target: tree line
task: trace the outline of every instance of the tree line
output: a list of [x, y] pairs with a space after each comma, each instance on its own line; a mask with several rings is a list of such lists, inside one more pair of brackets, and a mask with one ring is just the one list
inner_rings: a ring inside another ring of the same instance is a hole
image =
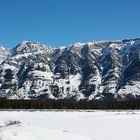
[[134, 100], [116, 101], [108, 101], [90, 100], [92, 101], [84, 100], [79, 100], [79, 101], [68, 99], [64, 99], [56, 100], [52, 99], [42, 100], [14, 100], [4, 99], [0, 99], [0, 108], [3, 109], [140, 109], [140, 100]]

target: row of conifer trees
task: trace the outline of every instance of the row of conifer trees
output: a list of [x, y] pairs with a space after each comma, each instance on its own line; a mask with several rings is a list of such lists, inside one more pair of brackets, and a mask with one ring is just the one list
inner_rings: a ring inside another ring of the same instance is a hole
[[44, 100], [14, 100], [0, 99], [0, 108], [3, 109], [140, 109], [140, 100], [134, 100], [116, 101], [99, 101], [95, 100], [89, 101], [85, 100], [75, 101], [77, 100], [66, 99], [54, 100], [50, 99]]

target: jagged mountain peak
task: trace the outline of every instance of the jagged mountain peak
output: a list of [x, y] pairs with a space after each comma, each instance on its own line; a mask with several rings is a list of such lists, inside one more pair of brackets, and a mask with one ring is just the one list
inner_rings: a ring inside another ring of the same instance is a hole
[[0, 53], [3, 53], [4, 52], [8, 54], [9, 53], [9, 49], [8, 49], [2, 45], [0, 45], [0, 51], [1, 49]]
[[86, 43], [77, 42], [72, 45], [74, 47], [81, 47], [85, 45]]
[[1, 45], [0, 44], [0, 49], [3, 50], [7, 49]]
[[9, 53], [9, 50], [1, 45], [0, 46], [0, 64], [6, 59]]
[[23, 41], [18, 45], [20, 46], [24, 45], [23, 46], [25, 45], [30, 46], [34, 45], [38, 45], [44, 47], [42, 46], [47, 46], [38, 42], [36, 42], [24, 40], [25, 41]]
[[66, 49], [70, 50], [69, 49], [77, 48], [81, 48], [85, 46], [88, 46], [93, 48], [94, 47], [98, 49], [100, 48], [104, 48], [108, 46], [112, 47], [113, 46], [118, 45], [116, 46], [121, 46], [121, 44], [129, 44], [136, 43], [140, 42], [140, 38], [136, 38], [134, 39], [127, 39], [119, 40], [111, 41], [107, 40], [103, 41], [92, 41], [85, 43], [77, 42], [68, 46], [62, 46], [61, 48], [61, 46], [57, 48], [55, 48], [42, 44], [38, 42], [29, 41], [25, 40], [23, 41], [15, 47], [13, 48], [11, 52], [13, 53], [11, 54], [25, 53], [37, 51], [46, 50], [54, 50], [58, 49], [58, 48], [62, 50]]
[[38, 52], [41, 51], [39, 52], [44, 52], [48, 51], [52, 49], [51, 47], [45, 45], [38, 42], [26, 41], [22, 41], [21, 43], [16, 46], [16, 47], [11, 50], [12, 55], [20, 54], [27, 53]]

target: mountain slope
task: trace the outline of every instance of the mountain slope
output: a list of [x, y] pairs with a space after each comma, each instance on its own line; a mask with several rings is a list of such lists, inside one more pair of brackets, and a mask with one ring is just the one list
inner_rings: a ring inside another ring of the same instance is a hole
[[139, 98], [140, 92], [139, 93], [140, 85], [140, 76], [139, 72], [140, 64], [140, 39], [126, 39], [128, 40], [112, 41], [106, 41], [82, 43], [76, 43], [70, 46], [61, 48], [53, 48], [43, 45], [39, 43], [35, 43], [30, 41], [25, 41], [13, 48], [7, 58], [0, 66], [0, 95], [1, 97], [25, 99], [45, 99], [49, 98], [56, 99], [70, 98], [81, 99], [118, 99], [116, 100], [131, 98]]
[[9, 52], [8, 49], [4, 48], [1, 44], [0, 46], [0, 63], [2, 63], [7, 57]]

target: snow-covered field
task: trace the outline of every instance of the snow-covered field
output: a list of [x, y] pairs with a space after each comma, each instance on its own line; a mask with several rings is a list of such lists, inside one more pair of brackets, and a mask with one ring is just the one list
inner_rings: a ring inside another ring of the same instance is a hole
[[[74, 111], [70, 110], [72, 111], [0, 111], [0, 140], [139, 140], [140, 138], [139, 128], [140, 124], [140, 111]], [[16, 120], [21, 122], [21, 124], [17, 125], [6, 126], [5, 123], [9, 120]]]

